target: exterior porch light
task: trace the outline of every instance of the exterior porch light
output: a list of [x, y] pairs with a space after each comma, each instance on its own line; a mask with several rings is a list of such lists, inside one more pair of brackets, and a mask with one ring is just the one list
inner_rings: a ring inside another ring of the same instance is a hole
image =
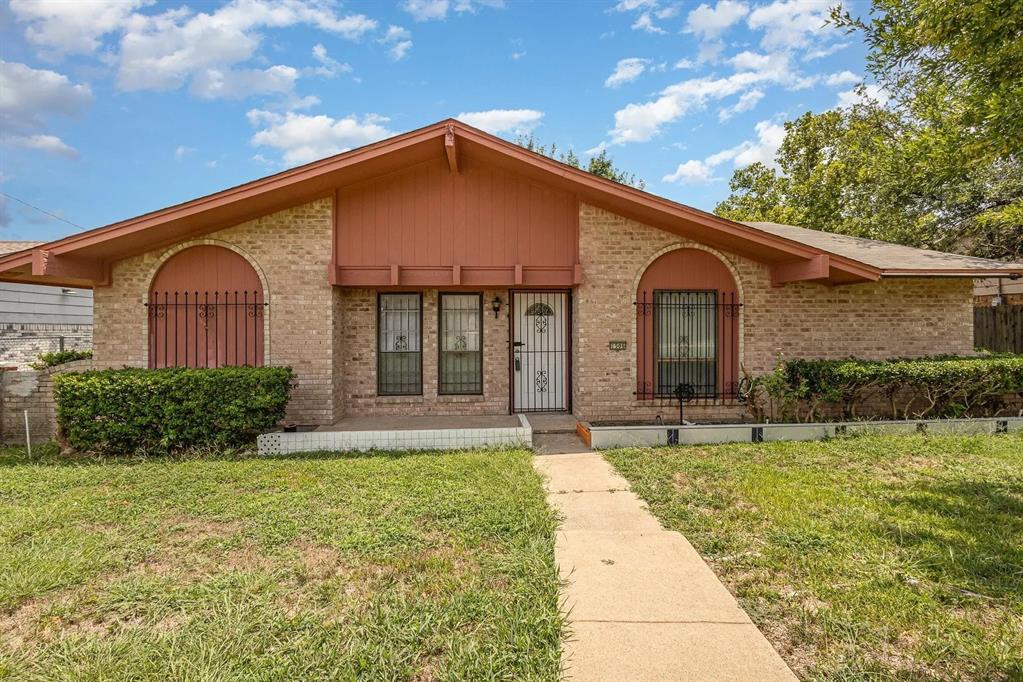
[[499, 296], [495, 296], [491, 303], [492, 309], [496, 318], [498, 317], [502, 305], [502, 301]]

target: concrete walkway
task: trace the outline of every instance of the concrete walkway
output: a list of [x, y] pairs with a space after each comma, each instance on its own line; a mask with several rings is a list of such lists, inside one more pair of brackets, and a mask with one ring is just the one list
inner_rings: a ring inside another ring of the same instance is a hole
[[567, 679], [578, 681], [601, 680], [634, 680], [795, 681], [795, 676], [687, 540], [678, 533], [664, 530], [639, 498], [629, 490], [629, 484], [598, 454], [589, 452], [534, 457], [535, 467], [545, 476], [548, 501], [564, 516], [556, 541], [556, 557], [564, 584], [562, 591], [572, 633], [563, 653]]

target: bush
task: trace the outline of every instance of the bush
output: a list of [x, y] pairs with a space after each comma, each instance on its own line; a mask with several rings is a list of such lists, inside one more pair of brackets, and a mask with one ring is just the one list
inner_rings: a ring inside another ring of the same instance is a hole
[[172, 368], [151, 370], [131, 369], [62, 373], [53, 378], [58, 421], [63, 439], [76, 450], [110, 454], [164, 454], [201, 446], [231, 447], [251, 443], [258, 432], [273, 428], [283, 417], [289, 397], [293, 372], [289, 367], [226, 367], [213, 369]]
[[38, 361], [29, 365], [34, 369], [40, 370], [74, 361], [93, 358], [93, 354], [92, 350], [67, 350], [63, 351], [42, 353], [38, 356]]
[[795, 421], [815, 421], [829, 414], [839, 414], [848, 420], [863, 416], [865, 405], [870, 416], [885, 416], [898, 419], [996, 416], [1023, 396], [1023, 355], [988, 355], [975, 357], [940, 357], [884, 361], [844, 360], [793, 360], [780, 363], [773, 373], [754, 380], [749, 401], [751, 410], [757, 418], [769, 415]]

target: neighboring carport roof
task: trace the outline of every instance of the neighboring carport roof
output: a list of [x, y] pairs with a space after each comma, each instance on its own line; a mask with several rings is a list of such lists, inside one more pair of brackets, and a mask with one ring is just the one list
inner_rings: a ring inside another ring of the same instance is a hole
[[1023, 272], [1023, 267], [990, 262], [967, 269], [935, 264], [907, 273], [894, 273], [804, 239], [821, 233], [796, 229], [788, 234], [741, 224], [589, 173], [541, 155], [452, 119], [448, 120], [180, 204], [0, 257], [0, 280], [87, 287], [109, 283], [111, 262], [157, 249], [316, 199], [332, 196], [336, 188], [371, 178], [437, 157], [446, 157], [453, 173], [458, 171], [460, 156], [503, 167], [543, 184], [573, 192], [581, 201], [704, 244], [767, 264], [775, 285], [798, 280], [843, 283], [873, 281], [887, 274], [941, 275], [986, 277]]
[[1023, 263], [1013, 263], [911, 247], [887, 242], [815, 230], [789, 225], [770, 222], [744, 222], [743, 224], [768, 233], [818, 248], [831, 254], [839, 255], [879, 270], [883, 276], [990, 276], [1002, 273], [1009, 277], [1023, 275]]
[[27, 250], [45, 243], [41, 241], [0, 241], [0, 255], [5, 255], [22, 251]]

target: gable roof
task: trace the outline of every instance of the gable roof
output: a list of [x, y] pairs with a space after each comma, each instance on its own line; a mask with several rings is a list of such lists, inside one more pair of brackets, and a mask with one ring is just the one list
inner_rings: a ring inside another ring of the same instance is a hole
[[[572, 191], [579, 200], [702, 243], [767, 263], [775, 268], [776, 284], [803, 278], [837, 282], [873, 281], [886, 274], [884, 269], [852, 257], [834, 245], [816, 243], [801, 230], [789, 232], [739, 223], [576, 169], [450, 118], [394, 137], [185, 202], [0, 257], [0, 280], [34, 282], [85, 287], [108, 283], [110, 263], [320, 198], [332, 196], [336, 188], [443, 155], [467, 154], [484, 162], [500, 165], [540, 182]], [[1023, 274], [1023, 264], [1009, 267], [990, 261], [970, 265], [970, 276], [995, 276], [1012, 273]], [[946, 264], [935, 262], [911, 270], [916, 275], [952, 274], [965, 277], [961, 267], [950, 270]]]

